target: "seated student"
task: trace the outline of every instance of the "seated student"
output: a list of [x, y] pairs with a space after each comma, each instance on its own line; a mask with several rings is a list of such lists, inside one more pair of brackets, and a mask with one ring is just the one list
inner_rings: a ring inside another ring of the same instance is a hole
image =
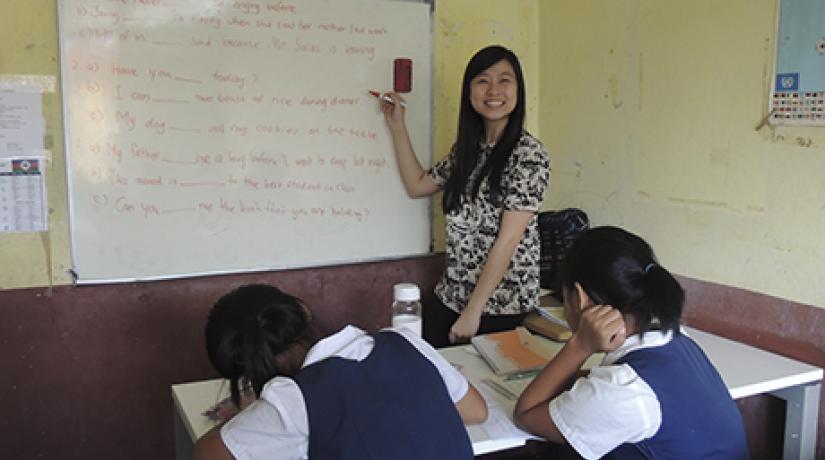
[[218, 372], [229, 380], [232, 399], [239, 405], [244, 388], [250, 388], [258, 398], [226, 423], [211, 430], [196, 442], [194, 459], [392, 459], [473, 458], [473, 452], [464, 424], [480, 423], [487, 418], [487, 405], [475, 388], [435, 350], [420, 338], [406, 330], [385, 329], [373, 335], [348, 325], [335, 334], [322, 338], [314, 326], [309, 311], [300, 300], [269, 285], [246, 285], [226, 294], [212, 308], [206, 324], [206, 342], [209, 359]]
[[[616, 227], [600, 227], [581, 233], [565, 256], [561, 271], [565, 312], [575, 334], [524, 391], [518, 401], [514, 413], [515, 422], [528, 431], [554, 442], [567, 442], [585, 459], [594, 459], [609, 454], [611, 459], [747, 459], [748, 453], [741, 416], [720, 376], [701, 349], [679, 326], [685, 293], [673, 276], [657, 262], [651, 247], [639, 237]], [[580, 376], [579, 369], [586, 359], [598, 352], [607, 352], [603, 363]]]

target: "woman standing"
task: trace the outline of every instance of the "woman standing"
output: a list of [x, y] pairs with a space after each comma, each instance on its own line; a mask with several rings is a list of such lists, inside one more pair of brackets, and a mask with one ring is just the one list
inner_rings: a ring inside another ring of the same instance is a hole
[[382, 102], [382, 109], [392, 137], [401, 177], [409, 197], [426, 197], [443, 190], [442, 206], [446, 219], [446, 269], [435, 290], [439, 305], [427, 306], [424, 311], [424, 337], [435, 347], [468, 340], [476, 334], [510, 329], [520, 324], [527, 312], [538, 305], [540, 244], [536, 213], [540, 209], [549, 180], [549, 157], [541, 142], [523, 129], [525, 113], [525, 90], [521, 67], [514, 53], [500, 46], [491, 46], [478, 51], [468, 63], [463, 78], [457, 137], [450, 153], [426, 172], [414, 153], [406, 127], [401, 95], [387, 93], [392, 102]]

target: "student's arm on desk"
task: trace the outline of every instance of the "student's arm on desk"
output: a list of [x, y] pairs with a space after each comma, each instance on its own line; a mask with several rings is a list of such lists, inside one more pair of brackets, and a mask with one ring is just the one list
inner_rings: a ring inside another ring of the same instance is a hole
[[565, 443], [565, 439], [550, 416], [548, 406], [551, 400], [570, 387], [580, 375], [580, 368], [589, 357], [598, 351], [610, 351], [615, 349], [625, 341], [624, 323], [618, 311], [606, 306], [593, 306], [584, 311], [577, 330], [562, 349], [525, 389], [516, 403], [513, 416], [515, 424], [529, 432], [554, 442]]
[[243, 409], [249, 406], [256, 399], [253, 394], [247, 393], [243, 393], [241, 397], [241, 409], [238, 409], [231, 400], [225, 400], [220, 402], [216, 406], [220, 413], [224, 416], [219, 423], [198, 439], [194, 445], [193, 454], [193, 460], [235, 460], [235, 458], [228, 449], [224, 443], [220, 435], [221, 427]]
[[220, 430], [223, 425], [223, 422], [211, 429], [196, 441], [193, 451], [193, 460], [236, 460], [224, 443], [220, 435]]
[[[195, 442], [193, 453], [193, 460], [235, 460], [235, 458], [228, 449], [224, 443], [220, 435], [220, 430], [224, 423], [221, 423], [211, 429]], [[470, 383], [468, 389], [464, 397], [455, 403], [460, 416], [465, 425], [479, 424], [487, 420], [487, 406], [485, 401], [478, 391]]]
[[469, 387], [466, 395], [455, 403], [461, 418], [465, 425], [470, 425], [483, 423], [488, 418], [488, 410], [486, 402], [473, 385], [468, 383]]
[[513, 418], [515, 424], [526, 431], [557, 443], [565, 443], [566, 441], [549, 415], [548, 406], [549, 402], [569, 387], [578, 375], [578, 370], [590, 355], [574, 344], [573, 337], [530, 384], [524, 390], [518, 400], [514, 409]]

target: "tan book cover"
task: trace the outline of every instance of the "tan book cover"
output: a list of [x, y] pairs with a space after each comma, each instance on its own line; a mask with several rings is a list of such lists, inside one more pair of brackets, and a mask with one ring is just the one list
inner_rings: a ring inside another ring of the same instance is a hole
[[568, 340], [572, 335], [572, 331], [567, 327], [560, 324], [556, 321], [551, 320], [537, 313], [530, 313], [523, 322], [524, 327], [535, 333], [539, 334], [550, 339], [563, 342]]
[[536, 340], [529, 331], [522, 327], [513, 330], [475, 336], [471, 339], [471, 343], [490, 366], [496, 375], [503, 376], [540, 369], [548, 363], [551, 357], [539, 346], [532, 342]]

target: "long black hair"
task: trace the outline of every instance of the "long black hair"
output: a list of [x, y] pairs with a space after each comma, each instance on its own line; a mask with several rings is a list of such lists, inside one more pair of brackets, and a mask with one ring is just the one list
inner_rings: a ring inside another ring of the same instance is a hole
[[[451, 167], [450, 176], [445, 185], [442, 200], [442, 208], [445, 214], [457, 208], [463, 198], [472, 198], [477, 196], [482, 180], [487, 177], [493, 202], [498, 204], [501, 194], [501, 175], [516, 145], [521, 137], [525, 115], [525, 94], [523, 73], [518, 59], [513, 52], [501, 46], [494, 45], [482, 49], [475, 54], [468, 63], [463, 77], [457, 135], [454, 147], [454, 161]], [[471, 105], [471, 82], [476, 76], [502, 60], [506, 60], [514, 69], [517, 86], [517, 101], [502, 134], [469, 190], [467, 186], [471, 175], [477, 166], [481, 142], [485, 141], [485, 127], [482, 118]]]
[[220, 298], [209, 313], [205, 328], [206, 348], [210, 362], [220, 375], [229, 380], [232, 400], [240, 406], [241, 389], [249, 384], [258, 398], [265, 383], [283, 372], [277, 365], [277, 356], [299, 340], [311, 340], [309, 319], [300, 300], [269, 285], [253, 284], [240, 287]]
[[566, 254], [560, 271], [562, 284], [566, 292], [572, 292], [577, 281], [596, 304], [610, 305], [624, 313], [635, 316], [640, 333], [647, 331], [655, 319], [663, 331], [672, 331], [678, 335], [684, 300], [684, 290], [670, 272], [659, 264], [650, 245], [638, 236], [620, 228], [606, 226], [589, 229], [578, 236]]

